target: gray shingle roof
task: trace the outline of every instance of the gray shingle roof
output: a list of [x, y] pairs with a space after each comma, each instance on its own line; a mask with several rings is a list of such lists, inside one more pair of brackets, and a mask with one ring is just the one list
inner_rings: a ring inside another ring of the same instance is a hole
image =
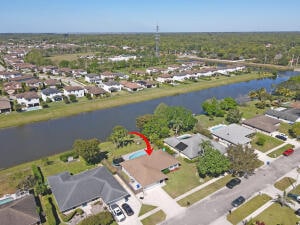
[[41, 91], [44, 95], [48, 96], [52, 94], [57, 94], [61, 92], [55, 88], [47, 88]]
[[222, 127], [216, 130], [214, 130], [213, 129], [212, 134], [232, 144], [236, 145], [241, 144], [243, 145], [248, 143], [252, 140], [246, 136], [248, 136], [255, 133], [255, 131], [251, 129], [247, 128], [237, 124], [230, 124], [230, 125]]
[[[226, 147], [223, 145], [213, 140], [211, 140], [207, 137], [198, 133], [193, 135], [192, 135], [187, 138], [180, 139], [180, 137], [173, 137], [167, 138], [163, 141], [173, 148], [176, 149], [186, 156], [191, 159], [197, 157], [202, 151], [201, 152], [201, 147], [199, 145], [204, 141], [210, 141], [213, 147], [219, 151], [223, 154], [226, 152]], [[187, 147], [183, 149], [182, 147], [186, 145]]]
[[74, 175], [70, 175], [67, 171], [53, 176], [48, 177], [48, 181], [59, 207], [62, 212], [66, 211], [75, 207], [77, 207], [85, 203], [97, 198], [102, 198], [105, 203], [109, 204], [129, 195], [125, 190], [115, 179], [109, 171], [104, 167], [99, 167], [94, 169], [83, 172], [79, 174]]
[[39, 216], [36, 211], [36, 206], [33, 194], [20, 199], [12, 201], [12, 202], [4, 204], [0, 206], [0, 224], [3, 225], [29, 225], [38, 223], [40, 220]]
[[265, 114], [276, 118], [285, 120], [293, 122], [296, 122], [300, 117], [300, 109], [291, 109], [280, 111], [269, 109]]

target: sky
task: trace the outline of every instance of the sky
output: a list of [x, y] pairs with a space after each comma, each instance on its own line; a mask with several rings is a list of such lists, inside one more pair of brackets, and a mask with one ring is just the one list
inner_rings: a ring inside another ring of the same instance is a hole
[[1, 0], [0, 9], [0, 33], [50, 33], [99, 32], [103, 33], [118, 32], [154, 32], [157, 24], [160, 26], [160, 32], [248, 32], [255, 31], [259, 32], [266, 31], [300, 31], [300, 0], [146, 0], [36, 0]]

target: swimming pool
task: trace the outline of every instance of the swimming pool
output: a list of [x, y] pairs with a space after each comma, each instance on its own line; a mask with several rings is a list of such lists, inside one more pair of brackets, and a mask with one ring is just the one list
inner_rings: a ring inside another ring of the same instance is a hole
[[210, 128], [211, 131], [215, 131], [223, 127], [227, 127], [225, 126], [227, 125], [221, 124], [214, 126]]
[[138, 151], [130, 155], [129, 158], [130, 160], [136, 158], [146, 155], [146, 152], [143, 150], [139, 151]]
[[14, 200], [14, 198], [10, 197], [3, 199], [0, 200], [0, 205], [2, 205], [6, 203], [10, 202]]

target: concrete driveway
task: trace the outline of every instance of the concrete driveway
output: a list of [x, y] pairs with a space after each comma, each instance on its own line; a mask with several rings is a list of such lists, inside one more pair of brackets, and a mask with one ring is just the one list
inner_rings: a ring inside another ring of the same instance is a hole
[[[142, 201], [143, 204], [147, 204], [151, 205], [158, 206], [158, 208], [163, 210], [166, 213], [167, 219], [175, 216], [184, 212], [185, 210], [186, 209], [178, 205], [176, 201], [172, 198], [163, 190], [161, 186], [157, 186], [148, 190], [146, 190], [144, 194], [142, 193], [141, 193], [137, 196], [143, 196], [144, 198]], [[148, 215], [139, 218], [142, 219]]]

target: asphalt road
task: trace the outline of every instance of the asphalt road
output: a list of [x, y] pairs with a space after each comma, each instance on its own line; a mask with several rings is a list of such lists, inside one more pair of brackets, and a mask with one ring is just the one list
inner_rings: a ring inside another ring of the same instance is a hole
[[232, 208], [231, 203], [234, 199], [241, 195], [245, 197], [246, 199], [270, 185], [274, 184], [276, 180], [293, 169], [300, 165], [300, 147], [290, 156], [286, 157], [282, 157], [276, 160], [268, 166], [264, 166], [263, 168], [259, 168], [255, 173], [255, 174], [246, 179], [243, 178], [241, 184], [232, 189], [231, 190], [225, 187], [223, 188], [206, 199], [197, 203], [190, 207], [181, 214], [167, 220], [161, 223], [161, 225], [207, 225], [214, 221], [228, 212]]

